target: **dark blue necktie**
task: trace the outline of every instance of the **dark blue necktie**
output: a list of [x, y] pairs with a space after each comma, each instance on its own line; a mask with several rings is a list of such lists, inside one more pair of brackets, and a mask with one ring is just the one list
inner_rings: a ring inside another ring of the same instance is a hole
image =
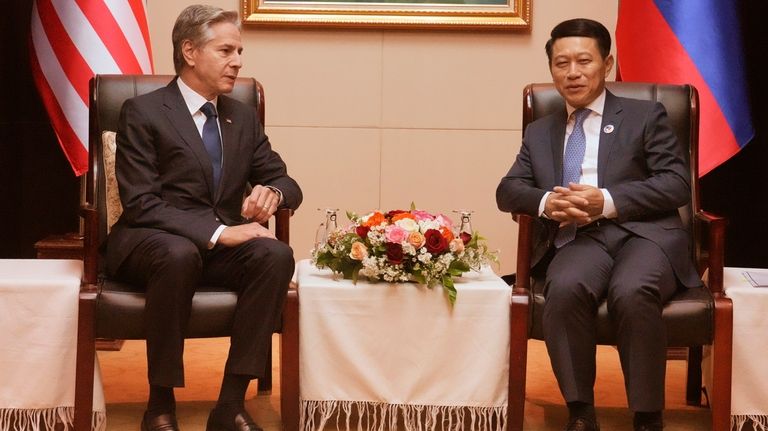
[[210, 102], [206, 102], [199, 110], [207, 117], [203, 127], [202, 138], [204, 145], [209, 155], [212, 164], [213, 172], [214, 190], [218, 185], [221, 172], [222, 152], [221, 143], [221, 139], [217, 122], [217, 114], [215, 106]]
[[[583, 162], [586, 146], [586, 137], [583, 127], [583, 123], [591, 111], [585, 107], [574, 111], [575, 123], [572, 132], [567, 141], [563, 161], [563, 172], [562, 185], [567, 188], [570, 183], [579, 183], [581, 176], [581, 166]], [[576, 235], [577, 226], [573, 222], [560, 228], [557, 233], [554, 240], [554, 245], [559, 248], [573, 240]]]

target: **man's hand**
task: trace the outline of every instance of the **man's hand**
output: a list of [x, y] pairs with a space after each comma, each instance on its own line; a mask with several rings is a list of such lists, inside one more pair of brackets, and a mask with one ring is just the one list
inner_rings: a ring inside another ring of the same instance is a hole
[[246, 218], [254, 221], [260, 223], [267, 221], [276, 210], [279, 204], [279, 196], [272, 190], [267, 187], [261, 185], [257, 185], [253, 189], [251, 193], [243, 202], [241, 211], [241, 215]]
[[591, 222], [592, 218], [602, 214], [604, 201], [602, 192], [597, 188], [589, 185], [570, 183], [568, 188], [558, 186], [554, 187], [553, 192], [549, 195], [545, 204], [545, 213], [552, 219], [561, 222], [561, 225], [571, 223], [575, 223], [578, 225], [583, 225]]
[[221, 233], [217, 242], [217, 243], [227, 247], [231, 247], [239, 245], [249, 240], [256, 238], [268, 238], [275, 239], [273, 233], [255, 221], [247, 224], [226, 227]]

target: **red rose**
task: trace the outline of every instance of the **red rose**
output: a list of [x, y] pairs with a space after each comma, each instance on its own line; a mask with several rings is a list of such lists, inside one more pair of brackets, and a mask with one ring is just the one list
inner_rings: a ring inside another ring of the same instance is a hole
[[427, 251], [434, 255], [439, 254], [446, 250], [448, 247], [448, 243], [445, 238], [439, 230], [433, 229], [429, 229], [424, 233], [425, 239], [425, 246], [427, 249]]
[[393, 264], [402, 264], [404, 257], [402, 246], [401, 244], [386, 242], [386, 255], [389, 262]]
[[461, 232], [459, 236], [463, 243], [466, 245], [469, 243], [472, 237], [472, 235], [466, 232]]
[[356, 230], [357, 235], [364, 239], [366, 238], [369, 231], [370, 231], [370, 227], [368, 226], [358, 226], [357, 225]]
[[397, 214], [405, 213], [408, 211], [400, 210], [391, 210], [385, 214], [386, 219], [390, 219]]

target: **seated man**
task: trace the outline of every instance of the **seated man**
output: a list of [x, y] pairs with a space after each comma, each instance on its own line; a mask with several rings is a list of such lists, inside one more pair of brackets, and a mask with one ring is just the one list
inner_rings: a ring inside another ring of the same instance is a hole
[[549, 238], [534, 247], [533, 273], [544, 275], [546, 303], [543, 318], [544, 336], [551, 362], [571, 416], [565, 430], [599, 430], [594, 408], [595, 355], [596, 351], [595, 317], [599, 304], [605, 299], [617, 331], [618, 347], [630, 409], [634, 412], [634, 430], [662, 430], [666, 353], [665, 330], [661, 315], [663, 305], [680, 286], [691, 287], [701, 284], [690, 257], [688, 236], [676, 210], [690, 199], [689, 171], [662, 104], [617, 97], [605, 90], [605, 81], [615, 61], [610, 54], [611, 37], [607, 29], [600, 23], [586, 19], [572, 19], [556, 25], [545, 47], [554, 84], [566, 103], [566, 109], [531, 123], [525, 131], [521, 151], [497, 190], [497, 204], [502, 211], [540, 216]]
[[[141, 424], [142, 431], [178, 429], [173, 388], [184, 386], [183, 346], [193, 295], [200, 282], [226, 286], [239, 294], [229, 352], [218, 402], [208, 418], [207, 430], [260, 430], [244, 409], [244, 396], [250, 380], [264, 375], [273, 330], [278, 322], [294, 267], [293, 251], [261, 225], [280, 207], [297, 208], [303, 198], [298, 184], [288, 175], [284, 161], [272, 150], [255, 110], [223, 95], [230, 92], [240, 69], [242, 46], [237, 12], [207, 6], [190, 6], [180, 13], [173, 29], [174, 65], [178, 76], [162, 89], [126, 101], [121, 112], [117, 136], [116, 173], [124, 211], [108, 237], [106, 255], [108, 274], [146, 287], [146, 308], [148, 375], [150, 387], [148, 406]], [[254, 189], [243, 199], [249, 183]]]

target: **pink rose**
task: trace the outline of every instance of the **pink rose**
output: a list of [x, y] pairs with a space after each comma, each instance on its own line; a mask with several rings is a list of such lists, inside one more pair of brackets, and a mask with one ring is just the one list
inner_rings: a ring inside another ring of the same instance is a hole
[[390, 242], [399, 244], [403, 242], [407, 239], [408, 235], [408, 231], [397, 225], [388, 225], [385, 229], [385, 233], [387, 241]]
[[411, 213], [415, 217], [417, 221], [428, 220], [433, 220], [435, 217], [431, 214], [425, 211], [419, 210], [412, 210]]
[[444, 214], [440, 214], [435, 217], [435, 220], [442, 226], [451, 229], [453, 225], [453, 223], [451, 219], [445, 215]]
[[452, 252], [456, 253], [460, 253], [464, 251], [465, 247], [464, 243], [460, 238], [456, 238], [452, 240], [451, 240], [449, 244], [449, 248]]

